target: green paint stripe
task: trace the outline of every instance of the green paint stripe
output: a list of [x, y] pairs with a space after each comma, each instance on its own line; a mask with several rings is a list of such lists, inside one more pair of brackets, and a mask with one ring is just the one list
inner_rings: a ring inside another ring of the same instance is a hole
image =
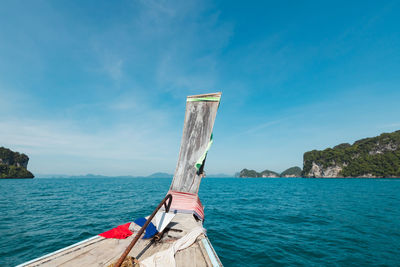
[[195, 164], [196, 169], [197, 169], [198, 172], [200, 168], [201, 167], [206, 156], [213, 142], [213, 134], [211, 134], [211, 137], [209, 142], [205, 151], [197, 161]]
[[192, 102], [207, 101], [214, 101], [218, 102], [220, 101], [220, 97], [200, 97], [198, 98], [187, 98], [187, 102]]

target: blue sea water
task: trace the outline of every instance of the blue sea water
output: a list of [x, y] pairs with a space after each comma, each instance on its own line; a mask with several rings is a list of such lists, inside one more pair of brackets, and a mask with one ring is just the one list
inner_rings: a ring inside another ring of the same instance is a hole
[[[319, 179], [283, 178], [275, 179], [205, 178], [200, 186], [200, 197], [205, 208], [206, 217], [205, 224], [209, 237], [223, 264], [227, 266], [373, 266], [379, 265], [400, 266], [400, 179]], [[170, 185], [171, 179], [121, 178], [81, 179], [35, 179], [24, 180], [0, 180], [0, 266], [12, 266], [67, 246], [139, 217], [148, 215], [165, 195]]]

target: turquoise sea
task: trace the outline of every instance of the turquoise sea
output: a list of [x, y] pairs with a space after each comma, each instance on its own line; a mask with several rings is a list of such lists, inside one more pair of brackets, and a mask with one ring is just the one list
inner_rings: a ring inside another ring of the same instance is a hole
[[[400, 266], [400, 179], [316, 179], [284, 178], [274, 179], [206, 178], [201, 182], [200, 197], [205, 207], [206, 218], [205, 225], [210, 239], [222, 262], [227, 266]], [[0, 266], [12, 266], [67, 246], [139, 217], [148, 215], [165, 195], [170, 185], [171, 179], [129, 178], [76, 179], [35, 179], [29, 180], [0, 180]]]

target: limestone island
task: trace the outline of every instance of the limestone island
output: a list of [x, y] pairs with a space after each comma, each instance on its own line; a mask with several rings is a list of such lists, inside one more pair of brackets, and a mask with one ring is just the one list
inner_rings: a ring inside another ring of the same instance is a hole
[[29, 158], [27, 155], [19, 153], [3, 147], [0, 147], [0, 179], [3, 178], [34, 178], [34, 175], [29, 171], [27, 169]]
[[268, 177], [272, 178], [279, 177], [294, 177], [317, 178], [400, 178], [400, 130], [390, 133], [384, 133], [376, 137], [367, 138], [356, 141], [353, 144], [345, 143], [323, 150], [314, 150], [304, 153], [303, 158], [303, 170], [299, 167], [293, 167], [288, 169], [280, 174], [272, 171], [266, 170], [260, 173], [254, 170], [244, 169], [235, 175], [237, 177]]
[[249, 178], [268, 178], [289, 177], [301, 177], [301, 175], [302, 171], [300, 167], [295, 166], [290, 168], [286, 170], [280, 174], [276, 172], [268, 170], [265, 170], [261, 172], [260, 173], [254, 170], [243, 169], [240, 173], [236, 174], [236, 177]]
[[362, 139], [357, 141], [352, 144], [345, 143], [321, 151], [314, 150], [304, 153], [303, 160], [303, 170], [302, 177], [325, 178], [400, 178], [400, 130], [392, 133], [384, 133], [376, 137]]

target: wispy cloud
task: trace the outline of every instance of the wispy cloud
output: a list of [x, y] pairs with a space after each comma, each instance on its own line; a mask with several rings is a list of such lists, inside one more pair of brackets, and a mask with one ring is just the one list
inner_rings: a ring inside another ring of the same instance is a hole
[[105, 65], [105, 70], [114, 80], [119, 81], [121, 78], [123, 74], [122, 68], [123, 66], [123, 60], [121, 59], [115, 59]]
[[[174, 165], [175, 160], [172, 160], [177, 149], [170, 145], [176, 143], [179, 138], [174, 139], [168, 134], [155, 134], [152, 128], [138, 128], [133, 125], [122, 124], [115, 126], [110, 129], [92, 133], [88, 133], [78, 127], [72, 122], [62, 121], [63, 122], [30, 120], [20, 120], [16, 121], [0, 121], [0, 129], [1, 127], [0, 135], [1, 145], [26, 153], [33, 159], [34, 165], [32, 166], [35, 171], [55, 173], [68, 173], [72, 171], [68, 168], [75, 164], [80, 165], [85, 162], [98, 163], [97, 173], [109, 173], [111, 164], [113, 167], [117, 161], [124, 166], [124, 170], [130, 169], [131, 174], [138, 174], [146, 173], [147, 167], [140, 166], [141, 163], [159, 165], [161, 169], [170, 168]], [[65, 156], [76, 158], [62, 169], [53, 169], [52, 164], [58, 167]], [[49, 162], [36, 162], [35, 157], [43, 158], [47, 157]], [[122, 174], [117, 170], [111, 170], [117, 173]], [[109, 165], [105, 162], [109, 161]]]
[[241, 133], [241, 135], [249, 135], [253, 134], [257, 132], [259, 132], [266, 129], [267, 128], [271, 126], [277, 125], [283, 122], [288, 120], [290, 118], [285, 118], [281, 119], [265, 122], [259, 124], [246, 130]]
[[140, 1], [135, 3], [135, 14], [128, 19], [122, 19], [103, 31], [95, 34], [90, 38], [95, 57], [101, 66], [102, 70], [112, 79], [125, 84], [139, 83], [141, 89], [166, 93], [181, 97], [181, 92], [204, 90], [216, 90], [219, 77], [218, 73], [219, 55], [228, 44], [233, 33], [233, 25], [227, 22], [222, 22], [218, 11], [213, 9], [207, 2], [178, 1], [173, 3], [161, 1]]
[[[63, 112], [67, 117], [62, 119], [58, 116], [44, 115], [37, 107], [37, 103], [30, 101], [30, 96], [11, 90], [6, 90], [4, 86], [0, 90], [1, 95], [0, 102], [0, 146], [4, 146], [29, 155], [31, 159], [29, 168], [35, 172], [44, 173], [75, 173], [79, 170], [83, 173], [91, 172], [116, 175], [117, 174], [129, 174], [138, 175], [160, 170], [169, 171], [173, 170], [176, 160], [181, 130], [175, 124], [167, 110], [150, 106], [139, 94], [129, 93], [116, 96], [104, 103], [91, 102], [86, 104], [76, 104]], [[69, 162], [64, 165], [66, 156]], [[93, 117], [97, 120], [94, 124]], [[158, 166], [153, 168], [148, 166]]]
[[3, 120], [9, 116], [18, 114], [25, 111], [28, 106], [32, 106], [35, 102], [33, 98], [27, 94], [22, 93], [13, 86], [6, 85], [0, 81], [0, 115]]
[[388, 129], [392, 130], [392, 128], [400, 128], [400, 122], [393, 122], [395, 123], [390, 123], [382, 125], [381, 124], [379, 128], [384, 129]]

